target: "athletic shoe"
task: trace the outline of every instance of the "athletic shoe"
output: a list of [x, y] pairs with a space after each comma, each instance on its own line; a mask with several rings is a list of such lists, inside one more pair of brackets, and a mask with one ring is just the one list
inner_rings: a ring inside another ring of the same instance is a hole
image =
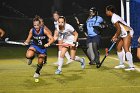
[[134, 67], [130, 67], [126, 69], [124, 70], [126, 71], [134, 71], [136, 69]]
[[66, 63], [66, 64], [70, 64], [73, 60], [69, 59]]
[[125, 65], [119, 65], [117, 66], [113, 67], [117, 69], [124, 68], [125, 68]]
[[28, 66], [29, 65], [33, 64], [32, 63], [32, 59], [27, 59]]
[[81, 63], [81, 68], [84, 69], [85, 67], [85, 58], [83, 56]]
[[58, 68], [55, 72], [55, 74], [61, 74], [62, 70], [61, 72]]
[[33, 77], [36, 78], [37, 78], [41, 75], [39, 73], [35, 73]]
[[96, 65], [96, 63], [95, 62], [91, 62], [90, 60], [89, 65]]

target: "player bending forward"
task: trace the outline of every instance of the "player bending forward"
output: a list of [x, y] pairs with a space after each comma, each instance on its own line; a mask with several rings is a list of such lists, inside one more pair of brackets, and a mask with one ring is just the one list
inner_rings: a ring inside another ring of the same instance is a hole
[[[28, 44], [29, 44], [29, 43], [32, 37], [33, 41], [31, 45], [27, 51], [26, 56], [26, 57], [28, 60], [32, 60], [34, 57], [36, 52], [38, 55], [38, 62], [36, 70], [34, 76], [34, 78], [38, 78], [40, 74], [40, 70], [42, 69], [44, 59], [46, 55], [46, 50], [47, 50], [46, 48], [50, 46], [51, 42], [52, 44], [54, 40], [52, 36], [49, 32], [50, 31], [47, 31], [42, 25], [41, 27], [41, 22], [39, 18], [37, 17], [36, 16], [33, 20], [33, 26], [34, 26], [30, 31], [28, 36], [25, 42], [23, 43]], [[32, 61], [27, 61], [30, 62]]]
[[77, 47], [76, 49], [77, 44], [76, 44], [77, 42], [78, 34], [71, 25], [66, 23], [66, 21], [65, 17], [61, 16], [60, 16], [58, 20], [58, 25], [56, 30], [54, 34], [54, 40], [57, 40], [57, 38], [62, 37], [63, 39], [62, 47], [60, 57], [58, 59], [58, 68], [55, 73], [56, 74], [60, 74], [62, 71], [62, 67], [64, 59], [65, 54], [68, 50], [70, 47], [70, 55], [72, 60], [75, 61], [73, 60], [80, 62], [82, 68], [85, 68], [85, 59], [83, 58], [81, 58], [77, 56], [75, 56], [76, 52]]

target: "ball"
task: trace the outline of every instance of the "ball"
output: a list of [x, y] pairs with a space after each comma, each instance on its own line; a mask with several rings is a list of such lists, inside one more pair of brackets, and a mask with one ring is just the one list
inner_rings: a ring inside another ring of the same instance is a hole
[[38, 81], [39, 83], [39, 79], [35, 79], [36, 84]]

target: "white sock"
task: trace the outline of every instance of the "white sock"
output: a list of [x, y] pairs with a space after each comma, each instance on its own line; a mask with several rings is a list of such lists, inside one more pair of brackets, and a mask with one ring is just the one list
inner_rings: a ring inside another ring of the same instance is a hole
[[58, 51], [58, 60], [60, 58], [61, 52], [62, 51]]
[[125, 61], [125, 53], [124, 49], [122, 49], [123, 55], [123, 61]]
[[64, 58], [61, 58], [61, 56], [58, 60], [58, 68], [61, 72], [62, 69]]
[[66, 60], [70, 60], [70, 56], [68, 50], [65, 54], [65, 57], [68, 59]]
[[133, 62], [132, 54], [129, 52], [127, 52], [126, 55], [127, 60], [129, 65], [129, 67], [134, 67]]
[[81, 63], [82, 62], [82, 58], [81, 58], [77, 56], [75, 56], [75, 61], [77, 61]]
[[120, 62], [120, 65], [123, 65], [124, 63], [123, 55], [124, 56], [123, 51], [122, 50], [121, 52], [117, 52], [118, 57]]

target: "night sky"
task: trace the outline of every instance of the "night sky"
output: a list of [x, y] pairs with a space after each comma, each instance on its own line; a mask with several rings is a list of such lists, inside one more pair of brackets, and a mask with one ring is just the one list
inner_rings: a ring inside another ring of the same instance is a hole
[[[39, 15], [44, 18], [50, 17], [53, 15], [51, 14], [53, 10], [52, 9], [54, 5], [54, 1], [56, 0], [0, 0], [0, 14], [1, 16], [18, 17], [22, 17], [22, 15], [27, 16], [32, 18], [33, 17], [36, 15]], [[75, 13], [83, 13], [87, 11], [90, 7], [94, 7], [93, 6], [98, 8], [100, 14], [104, 14], [105, 12], [105, 6], [112, 4], [113, 5], [117, 8], [119, 14], [120, 12], [120, 0], [61, 0], [62, 2], [61, 11], [64, 16], [69, 16], [74, 14]], [[24, 14], [19, 14], [22, 13]], [[16, 11], [17, 10], [19, 11]]]

